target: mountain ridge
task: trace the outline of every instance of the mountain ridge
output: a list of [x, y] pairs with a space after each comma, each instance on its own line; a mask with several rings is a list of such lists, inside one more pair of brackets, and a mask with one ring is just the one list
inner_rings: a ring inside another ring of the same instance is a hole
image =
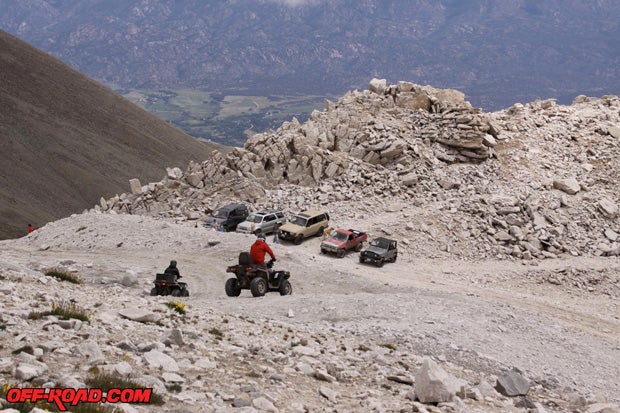
[[539, 98], [558, 98], [561, 103], [568, 103], [576, 95], [620, 94], [619, 76], [620, 46], [613, 40], [620, 37], [620, 4], [612, 1], [589, 2], [581, 0], [538, 2], [526, 0], [504, 3], [477, 0], [467, 3], [452, 1], [430, 2], [420, 0], [383, 3], [367, 0], [313, 1], [309, 2], [231, 1], [208, 5], [197, 1], [169, 3], [158, 0], [127, 3], [104, 3], [100, 1], [57, 3], [41, 0], [34, 9], [30, 3], [1, 0], [8, 12], [0, 18], [3, 27], [51, 53], [98, 80], [127, 87], [188, 87], [212, 91], [233, 90], [268, 95], [276, 89], [280, 92], [337, 95], [364, 85], [371, 77], [384, 77], [392, 80], [409, 79], [416, 82], [461, 90], [475, 106], [495, 110]]

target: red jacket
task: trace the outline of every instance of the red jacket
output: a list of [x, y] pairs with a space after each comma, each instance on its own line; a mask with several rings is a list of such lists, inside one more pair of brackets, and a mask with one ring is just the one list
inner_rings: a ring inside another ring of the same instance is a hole
[[265, 260], [265, 254], [268, 253], [271, 257], [275, 259], [275, 256], [273, 252], [266, 242], [262, 240], [256, 240], [251, 247], [250, 251], [250, 255], [252, 259], [254, 264], [258, 264], [260, 265], [264, 264]]

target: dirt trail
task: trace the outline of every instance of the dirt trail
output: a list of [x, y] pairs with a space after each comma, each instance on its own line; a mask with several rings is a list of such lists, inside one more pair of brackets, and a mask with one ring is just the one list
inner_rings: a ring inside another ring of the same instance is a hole
[[[575, 268], [592, 271], [605, 268], [618, 280], [619, 258], [570, 258], [542, 261], [536, 264], [504, 261], [470, 262], [399, 257], [398, 262], [380, 268], [359, 264], [355, 252], [342, 259], [318, 254], [320, 238], [313, 238], [298, 246], [287, 244], [273, 246], [278, 258], [277, 267], [291, 270], [294, 295], [283, 297], [273, 292], [262, 298], [252, 298], [249, 291], [243, 291], [240, 298], [228, 298], [224, 294], [225, 268], [235, 262], [238, 252], [251, 246], [252, 237], [236, 234], [220, 234], [199, 230], [198, 234], [205, 242], [197, 243], [187, 235], [186, 229], [176, 231], [172, 226], [171, 241], [164, 247], [130, 248], [128, 240], [120, 247], [63, 246], [40, 250], [39, 245], [23, 243], [0, 243], [3, 258], [32, 269], [73, 261], [82, 275], [91, 282], [114, 282], [130, 271], [138, 276], [139, 286], [135, 288], [136, 294], [148, 294], [155, 272], [161, 271], [171, 259], [176, 259], [192, 294], [187, 304], [197, 310], [215, 308], [225, 313], [267, 318], [313, 331], [331, 331], [391, 343], [420, 355], [430, 354], [474, 370], [497, 374], [515, 366], [531, 378], [584, 394], [603, 394], [615, 401], [620, 401], [620, 318], [617, 296], [573, 289], [569, 286], [541, 283], [527, 277], [528, 272]], [[143, 228], [145, 245], [152, 245], [148, 228]], [[120, 241], [129, 237], [121, 231], [116, 235]], [[136, 233], [129, 225], [124, 231]], [[206, 239], [216, 240], [210, 246]]]

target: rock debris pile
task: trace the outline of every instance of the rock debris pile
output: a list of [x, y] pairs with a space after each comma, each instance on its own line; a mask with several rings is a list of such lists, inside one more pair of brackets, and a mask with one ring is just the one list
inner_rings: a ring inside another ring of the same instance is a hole
[[395, 212], [395, 220], [381, 223], [381, 231], [402, 239], [413, 254], [481, 259], [487, 258], [542, 259], [563, 255], [619, 255], [620, 158], [620, 100], [616, 95], [597, 98], [578, 96], [570, 106], [557, 105], [553, 99], [517, 105], [491, 114], [472, 107], [459, 91], [438, 89], [406, 82], [388, 86], [385, 80], [372, 79], [368, 90], [348, 92], [336, 104], [327, 100], [324, 112], [314, 111], [307, 122], [289, 121], [272, 133], [257, 134], [225, 156], [220, 153], [201, 163], [192, 162], [185, 171], [173, 167], [162, 181], [142, 186], [137, 178], [131, 181], [131, 192], [102, 201], [94, 209], [108, 212], [138, 214], [199, 220], [215, 208], [231, 200], [247, 202], [255, 208], [276, 207], [291, 213], [311, 207], [327, 208], [337, 223], [353, 216]]

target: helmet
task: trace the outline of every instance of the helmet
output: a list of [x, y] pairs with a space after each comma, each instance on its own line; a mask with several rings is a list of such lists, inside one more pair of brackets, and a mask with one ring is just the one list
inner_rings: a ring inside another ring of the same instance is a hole
[[178, 265], [177, 264], [176, 260], [171, 260], [170, 263], [170, 267], [174, 268]]
[[264, 241], [266, 239], [264, 234], [262, 232], [258, 234], [257, 237], [258, 240], [262, 240]]

